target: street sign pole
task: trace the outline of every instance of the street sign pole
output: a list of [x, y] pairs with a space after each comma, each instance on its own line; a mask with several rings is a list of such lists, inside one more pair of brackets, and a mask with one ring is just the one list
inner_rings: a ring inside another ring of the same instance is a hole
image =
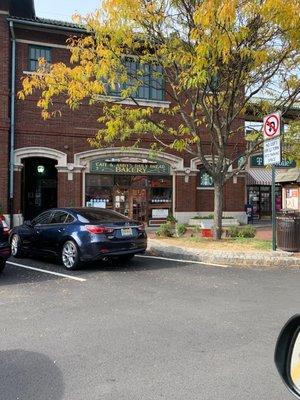
[[276, 243], [276, 208], [275, 199], [276, 201], [275, 192], [275, 179], [276, 169], [274, 163], [272, 166], [272, 247], [273, 251], [276, 251], [277, 246]]
[[281, 153], [281, 140], [282, 128], [281, 113], [273, 113], [264, 117], [263, 124], [264, 151], [264, 165], [272, 165], [272, 183], [271, 192], [272, 214], [272, 247], [273, 251], [276, 251], [276, 198], [275, 193], [276, 185], [275, 187], [276, 164], [280, 164], [282, 160]]

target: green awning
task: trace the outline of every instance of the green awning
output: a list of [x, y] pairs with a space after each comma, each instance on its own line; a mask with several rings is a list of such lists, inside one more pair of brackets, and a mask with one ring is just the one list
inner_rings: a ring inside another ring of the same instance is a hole
[[298, 168], [294, 168], [286, 171], [282, 171], [278, 172], [277, 170], [276, 181], [277, 183], [281, 183], [296, 182], [300, 183], [300, 169]]

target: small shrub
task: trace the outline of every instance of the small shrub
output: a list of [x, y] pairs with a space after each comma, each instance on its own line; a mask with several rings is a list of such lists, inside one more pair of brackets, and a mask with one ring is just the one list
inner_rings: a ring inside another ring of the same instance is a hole
[[[195, 216], [192, 218], [190, 219], [201, 219], [205, 220], [210, 219], [208, 220], [213, 219], [214, 219], [214, 214], [208, 214], [210, 215], [202, 216]], [[230, 216], [222, 216], [222, 219], [234, 219], [234, 217]]]
[[201, 230], [200, 226], [195, 226], [191, 227], [191, 237], [198, 237]]
[[167, 222], [168, 223], [175, 224], [177, 223], [177, 219], [172, 215], [169, 215], [166, 220]]
[[176, 235], [177, 237], [181, 237], [186, 233], [187, 229], [186, 224], [176, 224]]
[[239, 237], [239, 227], [237, 226], [232, 225], [228, 227], [228, 235], [233, 238]]
[[160, 225], [157, 231], [156, 230], [156, 235], [159, 237], [173, 237], [174, 235], [174, 230], [171, 224], [172, 223], [166, 223], [161, 225]]
[[228, 229], [228, 233], [230, 237], [235, 238], [254, 238], [256, 234], [256, 230], [253, 226], [249, 225], [247, 225], [242, 227], [234, 226], [229, 226]]
[[243, 226], [240, 230], [242, 234], [243, 235], [239, 237], [248, 238], [254, 238], [256, 234], [256, 230], [253, 226], [249, 225], [245, 225], [247, 226]]

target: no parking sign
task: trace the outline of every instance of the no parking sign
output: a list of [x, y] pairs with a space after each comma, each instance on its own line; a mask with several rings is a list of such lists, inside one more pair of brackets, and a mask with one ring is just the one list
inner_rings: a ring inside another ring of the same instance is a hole
[[264, 117], [263, 124], [263, 130], [264, 140], [272, 139], [280, 135], [281, 131], [281, 117], [280, 113], [274, 113]]

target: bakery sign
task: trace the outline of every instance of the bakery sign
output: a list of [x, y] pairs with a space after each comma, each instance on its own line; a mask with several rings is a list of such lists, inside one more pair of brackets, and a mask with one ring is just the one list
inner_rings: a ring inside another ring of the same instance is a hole
[[104, 158], [92, 160], [90, 163], [90, 172], [94, 173], [109, 174], [115, 174], [138, 175], [170, 175], [170, 166], [163, 162], [155, 160], [150, 160], [138, 158], [123, 157], [125, 158], [109, 158], [111, 159]]

